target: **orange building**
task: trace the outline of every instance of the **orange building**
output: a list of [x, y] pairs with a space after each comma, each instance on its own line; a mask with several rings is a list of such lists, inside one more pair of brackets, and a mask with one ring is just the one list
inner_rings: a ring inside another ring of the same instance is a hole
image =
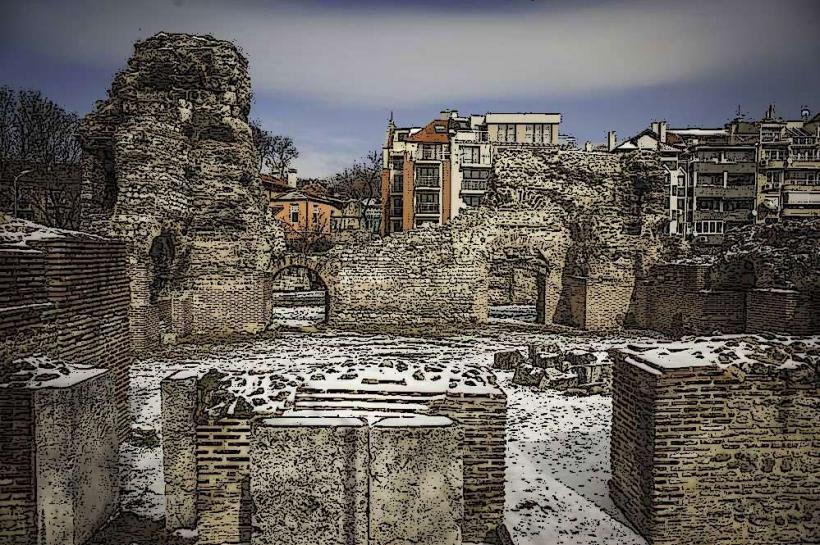
[[271, 197], [270, 206], [276, 220], [280, 221], [285, 228], [286, 238], [290, 240], [308, 235], [318, 236], [331, 234], [331, 218], [335, 207], [333, 201], [297, 190], [292, 190]]

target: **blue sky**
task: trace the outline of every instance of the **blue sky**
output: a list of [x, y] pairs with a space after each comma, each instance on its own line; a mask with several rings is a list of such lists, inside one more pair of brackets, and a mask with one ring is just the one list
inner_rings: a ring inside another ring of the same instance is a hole
[[606, 130], [616, 129], [621, 137], [635, 133], [655, 119], [667, 119], [672, 126], [721, 125], [738, 109], [758, 117], [772, 101], [782, 116], [796, 117], [802, 104], [820, 111], [820, 2], [813, 0], [771, 0], [603, 1], [430, 0], [374, 1], [153, 0], [122, 2], [107, 0], [0, 0], [0, 84], [39, 89], [71, 110], [86, 114], [104, 96], [116, 71], [123, 67], [135, 41], [160, 31], [207, 33], [236, 42], [250, 59], [255, 98], [252, 115], [272, 131], [293, 136], [301, 153], [296, 165], [303, 176], [327, 176], [381, 145], [390, 111], [400, 125], [423, 124], [445, 107], [472, 114], [490, 111], [557, 111], [564, 115], [562, 131], [583, 140], [603, 141]]

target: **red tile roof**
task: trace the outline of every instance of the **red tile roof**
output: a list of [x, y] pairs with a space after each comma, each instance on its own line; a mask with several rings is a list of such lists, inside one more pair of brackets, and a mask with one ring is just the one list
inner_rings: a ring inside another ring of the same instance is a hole
[[[449, 120], [436, 119], [414, 134], [410, 135], [406, 138], [406, 142], [431, 143], [449, 143]], [[443, 132], [442, 129], [436, 130], [436, 127], [443, 127]]]

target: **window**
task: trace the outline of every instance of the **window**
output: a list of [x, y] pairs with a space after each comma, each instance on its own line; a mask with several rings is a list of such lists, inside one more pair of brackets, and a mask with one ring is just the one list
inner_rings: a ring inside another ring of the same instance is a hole
[[446, 133], [447, 131], [447, 127], [442, 125], [436, 125], [435, 128], [435, 132], [438, 133]]
[[392, 160], [392, 168], [399, 171], [403, 170], [404, 161], [404, 157], [401, 155], [397, 156], [393, 156], [391, 162]]
[[549, 125], [541, 124], [527, 124], [525, 127], [525, 141], [529, 143], [549, 143], [551, 140], [551, 131]]
[[478, 195], [466, 195], [462, 197], [465, 205], [469, 207], [475, 207], [480, 205], [482, 200], [482, 196]]
[[723, 221], [702, 221], [696, 223], [696, 229], [697, 233], [702, 234], [719, 234], [723, 233], [724, 224]]
[[766, 173], [767, 184], [775, 188], [780, 186], [783, 180], [783, 171], [770, 171]]
[[480, 148], [477, 146], [462, 146], [461, 151], [461, 159], [462, 164], [476, 164], [480, 163]]
[[500, 142], [516, 142], [515, 130], [516, 126], [513, 124], [498, 124], [498, 133], [497, 140]]
[[403, 190], [403, 174], [397, 174], [394, 174], [393, 181], [391, 188], [391, 192], [397, 193], [401, 193]]
[[297, 204], [290, 204], [290, 222], [296, 225], [299, 221], [299, 205]]
[[391, 222], [391, 232], [401, 232], [402, 230], [402, 222], [398, 220], [394, 220], [392, 221]]
[[490, 173], [489, 169], [478, 169], [475, 168], [471, 169], [463, 169], [463, 177], [466, 181], [468, 179], [475, 180], [484, 180], [488, 179]]
[[416, 186], [423, 187], [439, 187], [439, 170], [438, 166], [420, 166], [416, 168]]
[[317, 226], [321, 223], [321, 219], [320, 208], [318, 204], [314, 204], [312, 210], [312, 220], [313, 226]]
[[422, 203], [439, 203], [439, 194], [432, 192], [418, 192], [416, 198], [417, 196], [417, 202]]
[[764, 158], [771, 160], [781, 160], [784, 158], [784, 154], [783, 150], [779, 149], [765, 149], [764, 152]]
[[672, 187], [671, 185], [671, 196], [677, 196], [678, 192], [677, 193], [678, 187], [673, 185]]
[[402, 197], [393, 197], [391, 202], [391, 206], [390, 215], [395, 216], [401, 217], [403, 212], [403, 202]]
[[720, 210], [720, 199], [714, 199], [702, 198], [697, 200], [697, 206], [698, 210]]
[[724, 210], [728, 211], [743, 210], [751, 210], [754, 208], [753, 199], [729, 199], [724, 202]]

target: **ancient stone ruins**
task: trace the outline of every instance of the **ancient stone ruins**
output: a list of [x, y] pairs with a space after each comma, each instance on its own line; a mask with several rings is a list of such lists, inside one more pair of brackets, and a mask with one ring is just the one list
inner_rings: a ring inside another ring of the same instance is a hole
[[[748, 226], [728, 233], [722, 248], [706, 252], [664, 234], [666, 182], [658, 157], [646, 152], [611, 154], [548, 146], [502, 149], [494, 160], [487, 201], [441, 227], [424, 227], [311, 255], [286, 252], [282, 227], [271, 221], [256, 180], [256, 156], [248, 123], [251, 95], [247, 60], [232, 43], [205, 36], [162, 33], [140, 42], [107, 95], [82, 122], [83, 169], [81, 230], [69, 232], [3, 216], [0, 231], [0, 543], [50, 545], [138, 542], [111, 538], [124, 512], [136, 510], [133, 452], [150, 452], [156, 464], [151, 493], [159, 506], [161, 536], [204, 544], [415, 544], [546, 543], [542, 534], [527, 535], [512, 517], [534, 503], [509, 493], [516, 478], [534, 495], [549, 475], [530, 475], [510, 463], [512, 431], [543, 403], [579, 403], [594, 396], [610, 443], [607, 476], [618, 529], [650, 544], [801, 544], [820, 543], [820, 224], [811, 221]], [[326, 323], [313, 342], [330, 345], [346, 335], [334, 352], [302, 347], [309, 334], [269, 332], [275, 275], [293, 267], [310, 270], [326, 288]], [[509, 327], [490, 320], [490, 306], [531, 296], [536, 301], [536, 323]], [[455, 360], [440, 337], [452, 330], [462, 345], [481, 345], [470, 361]], [[153, 431], [156, 445], [134, 447], [134, 429]], [[595, 339], [604, 346], [578, 348], [566, 340]], [[408, 328], [427, 333], [426, 340], [392, 334]], [[542, 430], [535, 428], [524, 442], [537, 442]], [[276, 367], [289, 358], [302, 366]]]

